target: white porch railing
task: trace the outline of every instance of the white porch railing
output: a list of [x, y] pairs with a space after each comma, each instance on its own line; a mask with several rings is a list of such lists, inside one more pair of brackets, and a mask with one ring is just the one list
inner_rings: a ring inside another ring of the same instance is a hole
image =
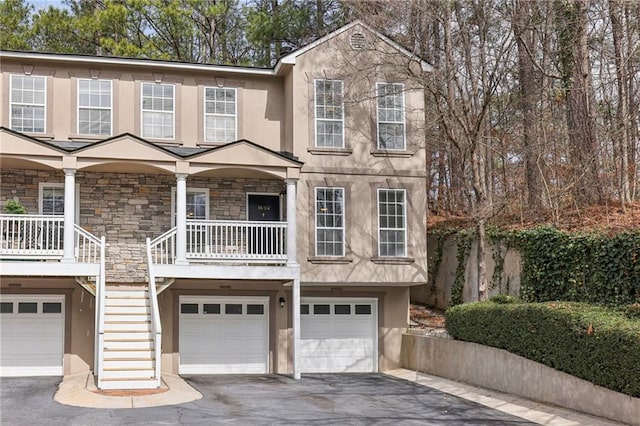
[[[31, 259], [35, 260], [52, 259], [59, 259], [63, 258], [64, 240], [64, 216], [36, 215], [12, 215], [0, 214], [0, 259]], [[100, 259], [101, 240], [75, 224], [74, 227], [75, 260], [79, 263], [98, 263]]]
[[[193, 261], [211, 261], [222, 262], [249, 261], [255, 263], [283, 263], [287, 261], [286, 242], [287, 222], [247, 221], [223, 221], [187, 220], [186, 249], [187, 259]], [[173, 228], [150, 242], [151, 261], [155, 264], [172, 264], [175, 260], [176, 228]]]
[[148, 290], [151, 313], [151, 323], [154, 342], [153, 351], [154, 349], [154, 378], [157, 382], [158, 387], [160, 385], [161, 367], [161, 353], [162, 343], [161, 345], [162, 331], [161, 322], [160, 318], [155, 275], [153, 269], [151, 247], [151, 242], [149, 238], [147, 238], [148, 278]]
[[9, 215], [1, 214], [0, 219], [0, 256], [16, 258], [55, 258], [62, 257], [63, 253], [64, 220], [62, 216], [28, 215]]
[[98, 277], [96, 277], [96, 298], [95, 321], [95, 335], [96, 333], [94, 353], [95, 355], [94, 368], [94, 376], [95, 374], [100, 382], [103, 378], [104, 364], [104, 336], [105, 320], [106, 288], [105, 247], [106, 249], [105, 237], [102, 237], [100, 241], [99, 253], [100, 265], [100, 272]]

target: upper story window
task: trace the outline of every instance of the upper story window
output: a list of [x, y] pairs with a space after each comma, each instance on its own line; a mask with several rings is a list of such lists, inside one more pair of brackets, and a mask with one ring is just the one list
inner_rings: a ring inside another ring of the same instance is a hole
[[315, 188], [316, 222], [316, 256], [344, 256], [344, 239], [345, 235], [344, 212], [344, 188], [328, 188]]
[[85, 135], [111, 135], [112, 131], [112, 82], [108, 80], [78, 79], [78, 134]]
[[45, 133], [46, 107], [46, 80], [44, 76], [17, 75], [11, 75], [10, 82], [10, 116], [11, 129], [22, 132], [39, 133]]
[[378, 149], [383, 150], [405, 150], [405, 123], [404, 100], [404, 85], [396, 83], [377, 83], [377, 108], [378, 140]]
[[315, 80], [315, 117], [316, 139], [316, 147], [321, 148], [344, 148], [344, 118], [343, 95], [343, 82], [338, 80]]
[[378, 215], [379, 233], [378, 238], [380, 256], [388, 256], [399, 257], [406, 256], [406, 237], [407, 233], [406, 224], [406, 191], [403, 189], [378, 189]]
[[236, 140], [237, 116], [236, 88], [205, 87], [204, 91], [205, 113], [205, 141], [210, 142], [228, 142]]
[[174, 117], [175, 95], [175, 90], [174, 85], [170, 84], [148, 83], [142, 83], [142, 137], [148, 138], [165, 139], [175, 139], [175, 121]]

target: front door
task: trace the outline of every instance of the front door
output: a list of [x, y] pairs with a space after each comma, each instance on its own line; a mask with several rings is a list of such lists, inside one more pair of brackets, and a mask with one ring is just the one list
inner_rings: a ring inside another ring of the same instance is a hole
[[[273, 194], [247, 194], [247, 215], [249, 221], [281, 221], [280, 210], [280, 199], [279, 195]], [[271, 254], [278, 254], [281, 243], [278, 237], [277, 230], [272, 228], [253, 227], [251, 233], [249, 247], [250, 254], [264, 255]]]
[[248, 194], [248, 221], [281, 221], [280, 212], [280, 199], [279, 195], [259, 194]]

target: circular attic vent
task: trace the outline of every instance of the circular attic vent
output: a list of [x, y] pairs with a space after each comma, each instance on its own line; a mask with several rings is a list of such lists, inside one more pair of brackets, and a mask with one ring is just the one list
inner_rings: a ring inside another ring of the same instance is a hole
[[364, 34], [357, 32], [351, 35], [350, 39], [350, 43], [351, 47], [355, 50], [363, 50], [366, 44], [366, 39], [364, 35]]

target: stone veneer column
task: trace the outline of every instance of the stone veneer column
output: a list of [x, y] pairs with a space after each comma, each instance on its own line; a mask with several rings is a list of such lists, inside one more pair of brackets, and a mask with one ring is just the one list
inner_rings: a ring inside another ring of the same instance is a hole
[[187, 174], [179, 173], [175, 175], [177, 180], [176, 195], [176, 257], [175, 264], [187, 264], [186, 255], [186, 191], [186, 184]]
[[74, 236], [75, 232], [74, 227], [75, 219], [75, 177], [76, 169], [64, 169], [65, 176], [64, 187], [64, 212], [63, 255], [61, 262], [70, 263], [76, 263]]

